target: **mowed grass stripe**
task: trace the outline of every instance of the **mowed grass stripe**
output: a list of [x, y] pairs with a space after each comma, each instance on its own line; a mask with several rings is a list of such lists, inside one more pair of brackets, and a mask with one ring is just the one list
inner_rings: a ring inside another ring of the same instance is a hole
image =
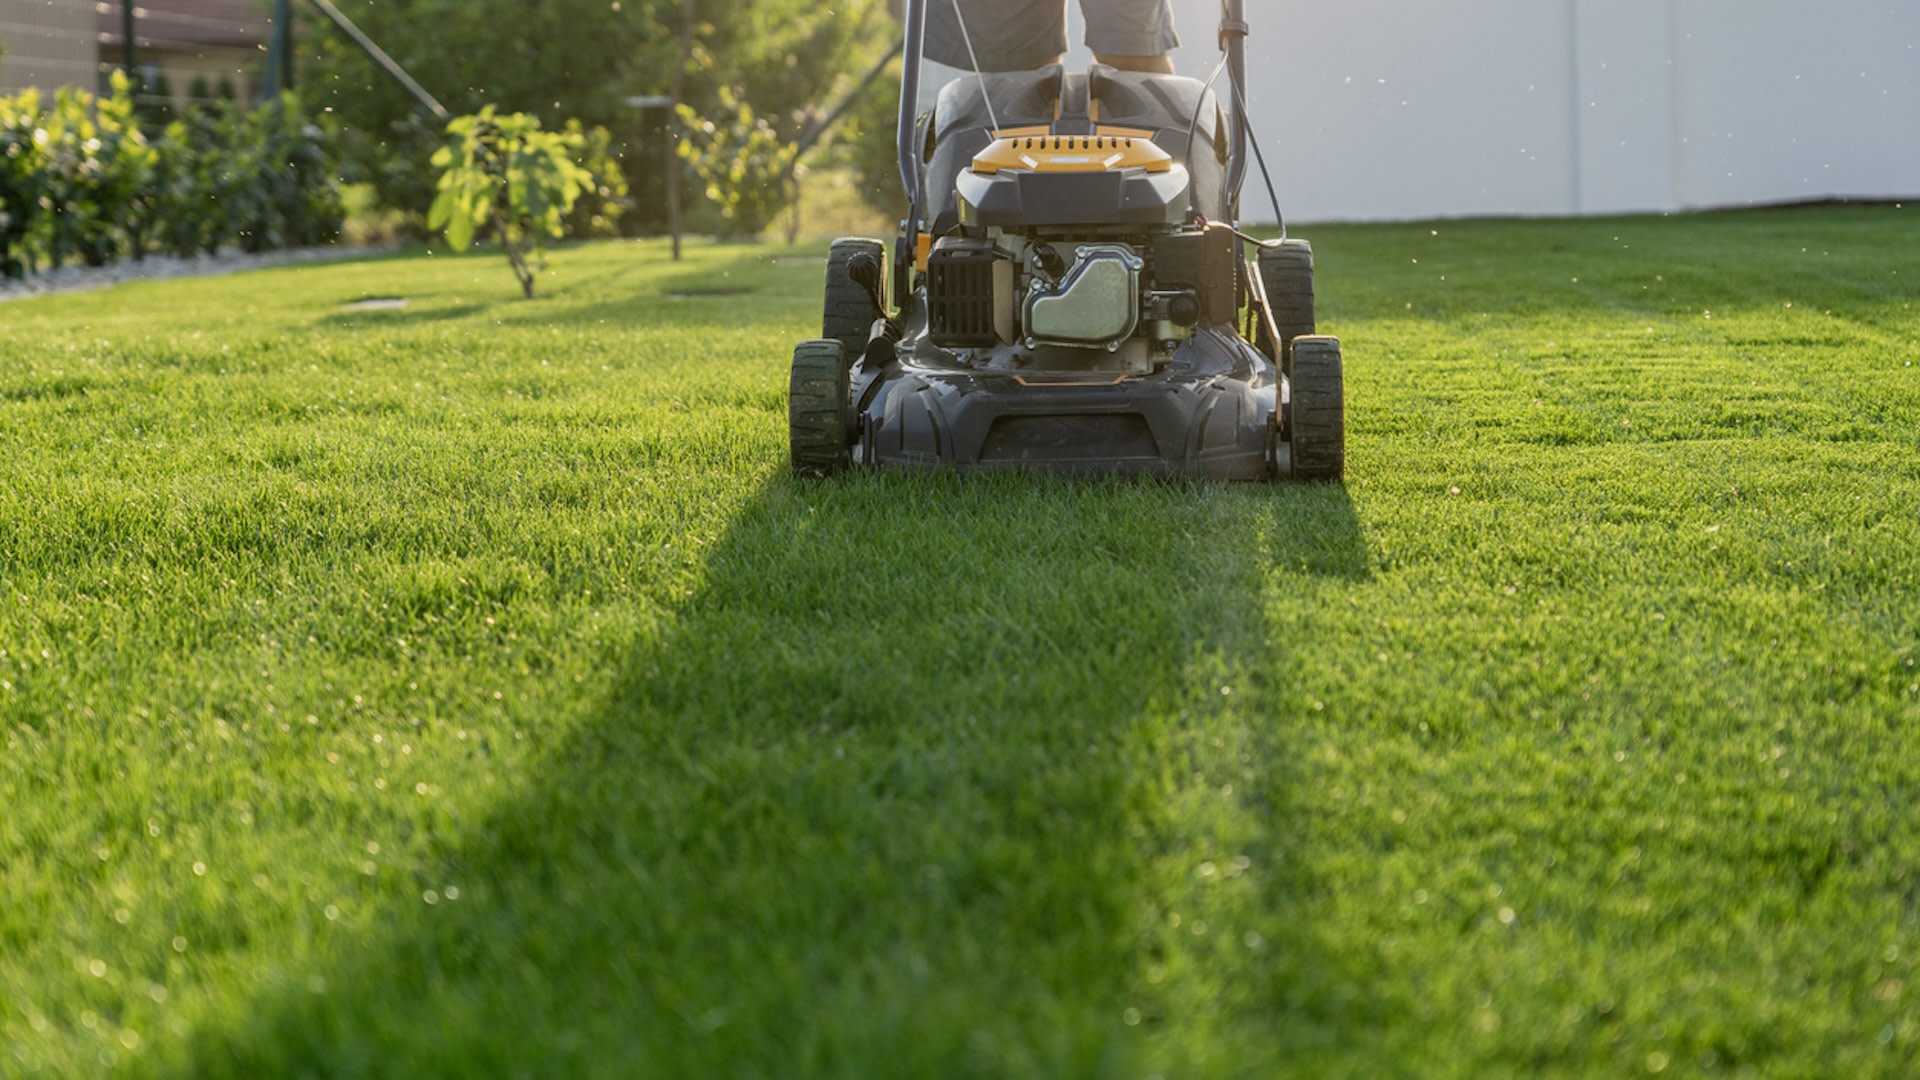
[[[817, 327], [819, 253], [701, 245], [677, 268], [652, 244], [564, 249], [540, 301], [521, 303], [492, 259], [411, 256], [12, 304], [0, 371], [0, 444], [17, 478], [1, 496], [0, 1032], [1, 1071], [177, 1075], [478, 1073], [1003, 1076], [1911, 1073], [1914, 1063], [1911, 736], [1920, 712], [1912, 507], [1920, 504], [1909, 212], [1876, 208], [1557, 223], [1486, 222], [1315, 229], [1323, 323], [1347, 348], [1350, 466], [1345, 489], [898, 475], [795, 484], [783, 469], [786, 352]], [[404, 311], [348, 311], [361, 296], [407, 296]]]

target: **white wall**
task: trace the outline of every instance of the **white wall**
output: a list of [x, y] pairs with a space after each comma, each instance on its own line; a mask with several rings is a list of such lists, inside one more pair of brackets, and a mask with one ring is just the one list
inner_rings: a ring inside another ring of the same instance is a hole
[[1674, 26], [1677, 152], [1676, 197], [1681, 206], [1695, 206], [1837, 195], [1879, 197], [1920, 195], [1920, 5], [1910, 0], [1829, 0], [1822, 5], [1788, 3], [1783, 0], [1688, 0], [1677, 5]]
[[[1250, 110], [1290, 220], [1373, 220], [1466, 215], [1547, 215], [1670, 210], [1834, 197], [1920, 197], [1920, 2], [1907, 0], [1447, 0], [1249, 0]], [[1214, 64], [1218, 0], [1173, 0], [1185, 44], [1175, 58], [1181, 72], [1204, 78]], [[1250, 220], [1272, 217], [1254, 177], [1242, 199]]]

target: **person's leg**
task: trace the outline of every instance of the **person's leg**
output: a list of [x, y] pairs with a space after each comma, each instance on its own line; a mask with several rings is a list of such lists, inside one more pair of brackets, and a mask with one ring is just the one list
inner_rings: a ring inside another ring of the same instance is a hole
[[1165, 53], [1150, 55], [1123, 55], [1095, 53], [1095, 61], [1122, 70], [1160, 74], [1174, 74], [1175, 70], [1170, 56]]
[[925, 0], [927, 15], [924, 57], [961, 70], [972, 71], [975, 57], [982, 72], [1034, 70], [1060, 61], [1067, 48], [1065, 0], [959, 0], [959, 13], [965, 20], [965, 36], [956, 17], [955, 0]]
[[1174, 71], [1168, 51], [1179, 44], [1169, 0], [1080, 0], [1082, 13], [1086, 21], [1086, 43], [1093, 51], [1098, 62], [1125, 70], [1170, 74]]

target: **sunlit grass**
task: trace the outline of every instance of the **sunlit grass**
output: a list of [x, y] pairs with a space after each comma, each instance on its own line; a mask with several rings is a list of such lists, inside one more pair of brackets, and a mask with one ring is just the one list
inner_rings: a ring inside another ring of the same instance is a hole
[[792, 341], [817, 331], [819, 249], [696, 245], [677, 267], [651, 242], [562, 249], [530, 303], [495, 257], [404, 256], [6, 304], [0, 384], [0, 1074], [349, 1075], [1097, 1076], [1794, 1074], [1907, 1076], [1916, 1068], [1914, 850], [1920, 850], [1920, 604], [1920, 327], [1907, 279], [1920, 277], [1911, 211], [1884, 207], [1559, 223], [1465, 223], [1316, 229], [1323, 323], [1347, 351], [1350, 451], [1346, 488], [864, 475], [817, 485], [785, 477], [784, 368]]

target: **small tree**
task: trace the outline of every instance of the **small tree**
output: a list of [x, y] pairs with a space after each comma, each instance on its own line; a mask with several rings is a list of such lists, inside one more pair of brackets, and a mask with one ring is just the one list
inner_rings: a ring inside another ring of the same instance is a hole
[[501, 117], [488, 105], [475, 114], [454, 118], [448, 125], [449, 143], [433, 153], [432, 164], [442, 170], [428, 220], [429, 229], [445, 228], [448, 240], [456, 250], [465, 250], [483, 230], [490, 230], [499, 239], [526, 297], [534, 296], [534, 274], [522, 246], [537, 251], [544, 238], [563, 236], [566, 216], [583, 190], [593, 187], [594, 173], [574, 160], [583, 153], [585, 140], [577, 133], [543, 131], [537, 118], [520, 112]]

